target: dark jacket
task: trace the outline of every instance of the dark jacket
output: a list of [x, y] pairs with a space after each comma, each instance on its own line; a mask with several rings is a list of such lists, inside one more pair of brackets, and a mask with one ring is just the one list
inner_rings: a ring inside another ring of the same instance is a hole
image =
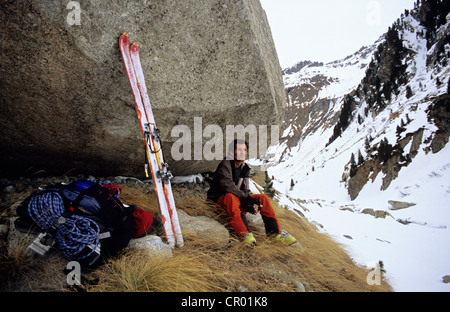
[[210, 188], [207, 194], [208, 198], [216, 202], [219, 198], [221, 196], [226, 193], [231, 193], [238, 197], [241, 201], [248, 197], [250, 193], [249, 187], [250, 169], [251, 169], [245, 162], [241, 167], [239, 177], [234, 176], [234, 161], [230, 160], [224, 159], [218, 166], [214, 174], [211, 184]]

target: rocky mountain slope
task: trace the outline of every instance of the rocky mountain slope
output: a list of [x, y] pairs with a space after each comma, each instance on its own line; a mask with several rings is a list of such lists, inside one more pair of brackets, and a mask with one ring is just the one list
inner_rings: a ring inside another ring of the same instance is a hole
[[[358, 173], [356, 162], [363, 167], [365, 161], [369, 162], [373, 158], [377, 158], [388, 167], [387, 160], [393, 157], [399, 147], [405, 147], [411, 139], [416, 138], [410, 153], [417, 153], [417, 146], [423, 142], [427, 144], [425, 150], [437, 153], [448, 143], [448, 89], [450, 85], [448, 64], [449, 52], [449, 26], [447, 22], [436, 28], [431, 43], [426, 37], [427, 30], [421, 23], [420, 16], [425, 15], [421, 6], [403, 16], [372, 46], [363, 48], [345, 59], [326, 64], [321, 63], [301, 62], [284, 71], [284, 80], [288, 98], [288, 108], [283, 125], [283, 133], [280, 144], [266, 155], [265, 162], [270, 167], [286, 161], [289, 157], [301, 155], [312, 160], [318, 155], [302, 149], [308, 147], [304, 142], [314, 136], [316, 149], [338, 155], [342, 153], [339, 147], [347, 141], [360, 147], [354, 154], [355, 163], [350, 176], [350, 165], [342, 172], [344, 181], [350, 180]], [[424, 135], [422, 122], [429, 123], [429, 133]], [[357, 198], [357, 193], [347, 184], [352, 199]], [[385, 140], [389, 138], [387, 151], [383, 151]], [[387, 138], [388, 131], [395, 132], [393, 137]], [[418, 115], [419, 121], [414, 122], [413, 115]], [[271, 157], [275, 152], [282, 157]], [[389, 186], [387, 181], [383, 189]]]
[[[304, 66], [298, 72], [286, 71], [284, 78], [289, 97], [289, 107], [281, 143], [271, 149], [262, 161], [268, 168], [269, 174], [275, 177], [274, 187], [281, 192], [279, 200], [288, 206], [303, 213], [325, 231], [336, 235], [336, 239], [354, 248], [354, 256], [364, 263], [382, 259], [395, 282], [394, 289], [402, 290], [447, 289], [440, 283], [441, 277], [448, 274], [450, 215], [448, 204], [450, 191], [449, 134], [450, 42], [449, 3], [439, 1], [422, 1], [412, 9], [405, 12], [372, 47], [365, 48], [348, 58], [349, 62], [342, 60], [328, 64], [312, 64]], [[424, 269], [413, 279], [405, 268], [413, 269], [404, 255], [409, 255], [415, 266], [432, 267], [428, 270]], [[418, 244], [412, 250], [406, 247], [414, 241]], [[428, 257], [423, 256], [422, 248], [427, 249]]]
[[337, 121], [340, 110], [342, 97], [346, 94], [353, 90], [363, 77], [372, 57], [374, 51], [383, 38], [381, 38], [371, 46], [362, 48], [354, 54], [349, 56], [344, 59], [326, 64], [308, 61], [300, 62], [290, 68], [284, 70], [284, 81], [288, 99], [288, 107], [282, 127], [284, 133], [282, 137], [282, 142], [286, 142], [286, 153], [293, 147], [297, 146], [302, 139], [325, 125], [333, 126]]

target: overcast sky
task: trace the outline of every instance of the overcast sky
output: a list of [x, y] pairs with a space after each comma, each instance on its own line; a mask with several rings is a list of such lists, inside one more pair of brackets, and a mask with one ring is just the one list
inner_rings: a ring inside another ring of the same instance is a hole
[[406, 9], [410, 9], [414, 7], [415, 0], [260, 0], [263, 7], [267, 14], [281, 65], [283, 69], [291, 66], [300, 61], [306, 60], [328, 62], [341, 59], [356, 52], [363, 46], [373, 44]]

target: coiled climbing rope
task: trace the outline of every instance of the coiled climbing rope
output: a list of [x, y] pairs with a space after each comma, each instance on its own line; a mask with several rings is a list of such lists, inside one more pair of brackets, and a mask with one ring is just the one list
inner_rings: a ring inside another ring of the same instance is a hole
[[[81, 260], [89, 257], [94, 253], [99, 244], [98, 236], [100, 231], [98, 224], [92, 220], [88, 218], [76, 215], [72, 215], [64, 220], [64, 222], [57, 227], [55, 236], [56, 242], [66, 258], [73, 260]], [[28, 205], [28, 211], [30, 216], [39, 227], [46, 232], [49, 232], [53, 226], [57, 224], [66, 209], [62, 198], [57, 190], [51, 189], [38, 192], [30, 198]], [[82, 252], [87, 246], [91, 246], [90, 250]]]
[[[56, 234], [56, 240], [60, 249], [62, 250], [65, 257], [72, 260], [82, 260], [92, 255], [99, 244], [98, 236], [100, 231], [99, 226], [93, 221], [87, 218], [75, 215], [73, 215], [62, 224], [59, 227]], [[82, 251], [89, 245], [91, 246], [91, 250], [83, 256]]]

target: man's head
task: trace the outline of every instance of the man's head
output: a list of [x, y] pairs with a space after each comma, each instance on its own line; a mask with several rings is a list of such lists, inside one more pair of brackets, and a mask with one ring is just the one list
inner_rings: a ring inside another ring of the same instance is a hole
[[248, 147], [248, 142], [244, 140], [240, 139], [235, 139], [229, 146], [229, 153], [231, 157], [235, 160], [240, 161], [245, 161], [246, 157], [247, 157]]

